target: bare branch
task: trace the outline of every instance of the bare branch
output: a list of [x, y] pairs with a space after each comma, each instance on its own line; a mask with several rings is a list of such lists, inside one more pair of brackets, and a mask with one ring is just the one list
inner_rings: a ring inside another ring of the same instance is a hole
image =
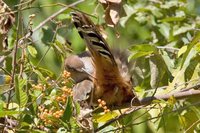
[[[140, 100], [141, 104], [143, 105], [147, 104], [145, 105], [152, 104], [150, 103], [154, 100], [167, 100], [171, 97], [173, 96], [175, 99], [182, 99], [196, 96], [200, 96], [200, 90], [190, 90], [186, 91], [182, 91], [174, 93], [172, 93], [161, 95], [156, 95], [152, 97], [147, 97]], [[195, 88], [196, 86], [200, 86], [198, 85], [197, 85], [192, 88]]]
[[103, 125], [95, 130], [95, 132], [97, 132], [101, 130], [114, 122], [124, 117], [129, 114], [134, 112], [144, 107], [144, 105], [136, 107], [133, 107], [131, 108], [126, 111], [122, 114], [118, 116], [115, 118], [114, 118], [107, 122]]
[[[151, 104], [153, 100], [168, 100], [171, 96], [175, 97], [175, 99], [182, 99], [196, 96], [200, 96], [200, 90], [190, 90], [193, 88], [199, 88], [200, 86], [200, 84], [199, 84], [183, 89], [188, 91], [182, 91], [174, 93], [172, 93], [161, 95], [156, 95], [152, 97], [147, 97], [140, 100], [140, 105], [137, 104], [139, 103], [134, 103], [132, 104], [136, 107], [132, 107], [130, 108], [122, 114], [118, 116], [115, 118], [114, 118], [107, 122], [103, 125], [95, 130], [95, 132], [97, 132], [103, 129], [114, 122], [126, 116], [127, 115], [132, 113], [136, 111], [145, 107], [146, 106]], [[126, 104], [125, 106], [127, 106]]]
[[48, 22], [63, 12], [69, 8], [74, 6], [84, 1], [85, 0], [80, 0], [78, 1], [73, 3], [67, 6], [66, 6], [53, 14], [46, 19], [42, 22], [30, 32], [25, 35], [24, 37], [19, 40], [19, 44], [21, 44], [22, 43], [24, 39], [26, 39], [32, 35], [32, 33], [33, 33], [42, 27]]

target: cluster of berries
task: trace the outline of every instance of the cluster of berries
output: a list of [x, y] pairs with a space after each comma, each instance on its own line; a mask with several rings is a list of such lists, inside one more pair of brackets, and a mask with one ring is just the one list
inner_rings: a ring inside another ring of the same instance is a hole
[[73, 95], [72, 90], [71, 88], [67, 88], [67, 86], [65, 86], [61, 88], [61, 92], [62, 91], [60, 96], [57, 96], [56, 99], [58, 102], [65, 103], [67, 99], [68, 96], [72, 96]]
[[69, 72], [65, 70], [64, 71], [62, 74], [62, 80], [63, 78], [62, 84], [66, 84], [70, 81], [67, 79], [69, 79], [71, 75], [70, 72]]
[[32, 84], [32, 88], [35, 90], [45, 91], [46, 87], [47, 86], [40, 83], [36, 85], [34, 84]]
[[54, 120], [58, 119], [63, 115], [64, 111], [65, 110], [56, 110], [58, 111], [54, 110], [50, 109], [50, 110], [44, 108], [44, 106], [40, 106], [38, 107], [39, 113], [38, 114], [39, 118], [43, 121], [45, 125], [49, 125], [47, 124], [51, 125], [54, 124], [53, 121]]
[[103, 108], [105, 113], [106, 113], [110, 112], [110, 108], [109, 110], [107, 106], [106, 107], [106, 102], [104, 100], [98, 99], [98, 101], [99, 105], [97, 105], [101, 108]]

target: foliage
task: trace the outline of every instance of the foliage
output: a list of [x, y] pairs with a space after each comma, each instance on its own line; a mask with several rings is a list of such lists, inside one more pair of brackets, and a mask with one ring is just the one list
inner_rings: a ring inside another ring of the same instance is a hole
[[[75, 8], [69, 8], [54, 18], [51, 19], [42, 26], [39, 25], [51, 15], [67, 5], [75, 1], [69, 1], [65, 2], [57, 0], [50, 0], [47, 2], [36, 0], [22, 3], [16, 0], [12, 2], [5, 1], [15, 13], [16, 21], [8, 33], [8, 46], [4, 49], [0, 48], [0, 97], [0, 130], [6, 130], [12, 132], [81, 132], [83, 128], [79, 122], [80, 105], [72, 100], [72, 88], [74, 84], [68, 72], [64, 71], [63, 63], [65, 58], [71, 54], [75, 54], [80, 53], [85, 50], [85, 45], [72, 25], [70, 13]], [[174, 0], [168, 1], [160, 0], [146, 0], [136, 1], [128, 0], [120, 3], [116, 0], [114, 7], [119, 5], [123, 10], [115, 10], [121, 19], [115, 19], [112, 27], [106, 26], [110, 22], [102, 17], [104, 13], [113, 10], [113, 8], [108, 8], [109, 2], [106, 6], [101, 2], [89, 0], [81, 3], [77, 4], [76, 8], [89, 14], [95, 15], [98, 19], [92, 18], [98, 24], [105, 28], [103, 32], [111, 46], [119, 48], [128, 48], [131, 53], [128, 60], [133, 63], [132, 70], [135, 91], [141, 99], [155, 94], [162, 95], [173, 94], [184, 91], [193, 86], [193, 89], [199, 89], [200, 65], [200, 45], [199, 41], [200, 37], [199, 28], [200, 24], [199, 13], [197, 8], [200, 4], [198, 1]], [[200, 115], [199, 100], [198, 96], [194, 96], [182, 99], [172, 96], [165, 100], [155, 100], [151, 104], [129, 114], [128, 114], [105, 127], [101, 132], [112, 132], [116, 131], [129, 132], [199, 132]], [[121, 115], [124, 109], [116, 110], [108, 109], [102, 101], [99, 101], [100, 107], [94, 108], [95, 111], [103, 108], [105, 112], [102, 111], [93, 113], [93, 120], [94, 128], [97, 129], [110, 120]], [[106, 18], [114, 19], [113, 14], [109, 15], [105, 13]], [[33, 30], [39, 26], [39, 30]], [[1, 34], [0, 41], [3, 42]], [[31, 34], [31, 36], [26, 35]]]

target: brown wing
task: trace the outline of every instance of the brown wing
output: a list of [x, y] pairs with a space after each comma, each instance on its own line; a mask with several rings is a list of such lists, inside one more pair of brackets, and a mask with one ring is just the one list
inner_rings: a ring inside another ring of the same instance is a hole
[[[135, 96], [132, 90], [132, 86], [129, 75], [127, 80], [123, 73], [125, 69], [126, 70], [125, 75], [127, 75], [128, 69], [127, 71], [128, 68], [123, 66], [123, 62], [121, 62], [120, 58], [114, 58], [114, 57], [109, 48], [108, 45], [92, 21], [85, 14], [78, 12], [73, 12], [72, 15], [73, 22], [78, 31], [80, 35], [86, 42], [86, 44], [91, 54], [91, 57], [93, 61], [94, 65], [95, 72], [94, 73], [95, 80], [93, 80], [94, 86], [94, 94], [93, 101], [97, 101], [98, 98], [105, 100], [108, 105], [119, 104], [117, 105], [124, 103], [122, 102], [130, 101]], [[122, 69], [119, 70], [120, 66], [120, 64]]]
[[109, 48], [107, 43], [98, 30], [94, 24], [85, 14], [78, 12], [73, 12], [72, 15], [73, 22], [78, 31], [80, 35], [86, 42], [86, 44], [92, 56], [92, 59], [94, 63], [96, 70], [95, 76], [99, 81], [112, 80], [116, 80], [116, 79], [120, 74], [118, 69], [117, 64]]

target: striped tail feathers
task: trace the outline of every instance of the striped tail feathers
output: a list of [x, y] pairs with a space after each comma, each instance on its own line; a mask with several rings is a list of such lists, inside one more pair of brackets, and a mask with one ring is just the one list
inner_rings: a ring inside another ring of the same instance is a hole
[[133, 92], [132, 89], [131, 76], [129, 75], [129, 71], [127, 59], [124, 55], [120, 56], [120, 52], [115, 52], [111, 51], [108, 45], [105, 40], [101, 35], [99, 31], [89, 17], [88, 18], [85, 14], [78, 12], [73, 12], [72, 15], [72, 20], [80, 35], [86, 42], [86, 44], [89, 50], [94, 68], [94, 72], [92, 76], [95, 77], [92, 81], [94, 89], [94, 91], [92, 94], [95, 96], [92, 98], [94, 102], [95, 101], [100, 98], [105, 100], [108, 105], [115, 104], [121, 105], [124, 102], [130, 101], [132, 98], [136, 96]]
[[[102, 64], [106, 64], [107, 66], [111, 65], [113, 66], [117, 66], [114, 58], [108, 46], [108, 45], [105, 40], [101, 35], [100, 33], [94, 24], [85, 14], [78, 12], [74, 12], [70, 14], [72, 14], [72, 18], [73, 22], [79, 33], [81, 37], [85, 40], [87, 44], [86, 44], [91, 54], [94, 61], [94, 63]], [[98, 62], [95, 61], [98, 60]]]

